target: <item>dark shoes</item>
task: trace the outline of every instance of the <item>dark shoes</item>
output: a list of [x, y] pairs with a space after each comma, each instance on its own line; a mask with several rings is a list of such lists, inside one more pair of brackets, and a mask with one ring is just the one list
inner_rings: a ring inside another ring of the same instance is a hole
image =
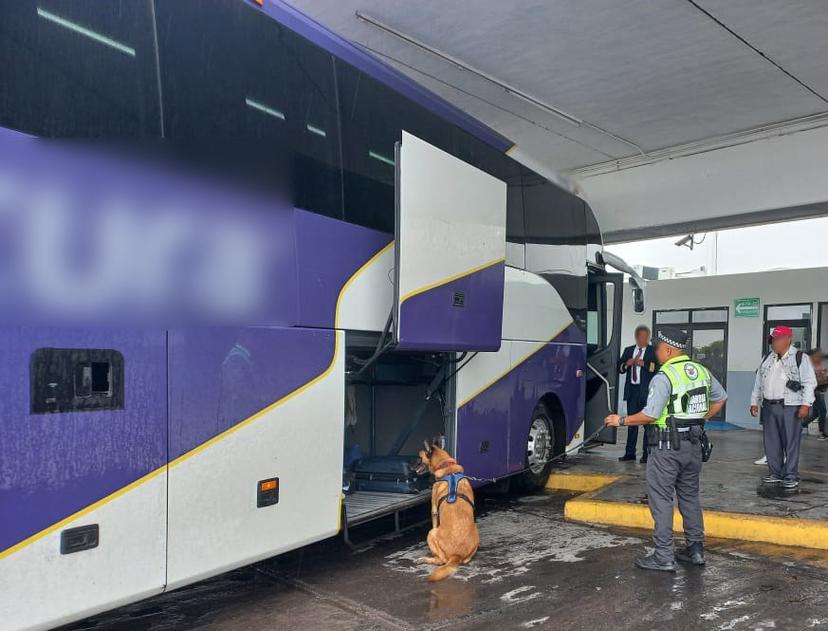
[[646, 464], [648, 461], [648, 456], [645, 455], [644, 457], [643, 455], [639, 462], [642, 464]]
[[640, 558], [635, 561], [635, 565], [640, 569], [667, 572], [676, 572], [676, 564], [672, 562], [668, 564], [662, 563], [657, 560], [653, 554]]
[[676, 552], [675, 556], [677, 561], [684, 563], [700, 566], [705, 564], [703, 543], [698, 542], [687, 545], [683, 550]]
[[629, 455], [625, 454], [624, 456], [618, 458], [619, 461], [633, 461], [633, 463], [636, 459], [635, 455]]
[[[675, 559], [680, 562], [697, 566], [705, 566], [703, 542], [694, 542], [686, 545], [684, 549], [675, 553]], [[665, 563], [657, 560], [654, 554], [650, 554], [635, 561], [635, 565], [641, 569], [668, 572], [674, 572], [678, 569], [675, 562]]]

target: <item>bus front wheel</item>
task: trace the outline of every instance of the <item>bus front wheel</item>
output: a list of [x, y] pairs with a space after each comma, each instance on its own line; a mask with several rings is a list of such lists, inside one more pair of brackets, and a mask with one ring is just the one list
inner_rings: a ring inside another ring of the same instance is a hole
[[519, 491], [530, 492], [543, 488], [554, 464], [551, 460], [555, 454], [556, 438], [553, 423], [545, 406], [539, 405], [534, 411], [527, 438], [525, 471], [514, 478], [515, 485]]

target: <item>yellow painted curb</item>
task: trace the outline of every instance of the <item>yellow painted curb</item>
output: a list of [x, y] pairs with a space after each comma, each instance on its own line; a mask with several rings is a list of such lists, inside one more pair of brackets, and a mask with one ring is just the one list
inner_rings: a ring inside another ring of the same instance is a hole
[[587, 492], [594, 491], [614, 482], [621, 478], [620, 476], [605, 474], [580, 474], [552, 473], [547, 480], [544, 488], [552, 490], [579, 492]]
[[[790, 546], [828, 550], [828, 522], [797, 518], [788, 518], [716, 511], [704, 511], [705, 533], [708, 537], [768, 543]], [[600, 500], [587, 496], [571, 499], [565, 505], [564, 513], [567, 520], [581, 522], [652, 530], [654, 526], [648, 505]], [[682, 532], [682, 521], [679, 511], [674, 510], [674, 531]]]
[[[709, 537], [824, 550], [828, 550], [828, 521], [779, 517], [717, 511], [704, 511], [705, 534]], [[580, 474], [552, 473], [545, 484], [547, 489], [585, 493], [566, 502], [563, 514], [568, 521], [650, 530], [655, 528], [648, 505], [644, 504], [595, 499], [596, 492], [624, 477], [610, 474]], [[683, 522], [678, 510], [674, 508], [674, 531], [683, 533]]]

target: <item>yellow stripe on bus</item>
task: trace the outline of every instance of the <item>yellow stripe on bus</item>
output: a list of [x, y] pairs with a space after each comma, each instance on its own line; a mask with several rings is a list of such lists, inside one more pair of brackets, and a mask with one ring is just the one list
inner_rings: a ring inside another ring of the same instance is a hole
[[491, 267], [500, 263], [505, 262], [505, 257], [501, 257], [454, 275], [428, 285], [417, 289], [410, 292], [400, 299], [400, 304], [415, 296], [435, 288], [442, 286], [459, 279], [473, 274], [484, 269]]
[[457, 406], [458, 409], [464, 406], [489, 388], [494, 385], [551, 343], [565, 330], [575, 321], [571, 320], [556, 332], [547, 340], [539, 343], [540, 345], [529, 353], [514, 365], [494, 378], [478, 389], [472, 394], [464, 398]]
[[[340, 331], [334, 329], [334, 352], [330, 363], [324, 371], [311, 380], [260, 411], [168, 463], [158, 468], [107, 496], [87, 506], [73, 514], [0, 552], [0, 560], [24, 548], [38, 540], [101, 507], [174, 467], [246, 426], [305, 391], [326, 377], [335, 367], [339, 350]], [[345, 282], [338, 295], [335, 311], [335, 328], [338, 324], [340, 305], [345, 292], [355, 279], [382, 256], [395, 243], [391, 241], [365, 263]]]

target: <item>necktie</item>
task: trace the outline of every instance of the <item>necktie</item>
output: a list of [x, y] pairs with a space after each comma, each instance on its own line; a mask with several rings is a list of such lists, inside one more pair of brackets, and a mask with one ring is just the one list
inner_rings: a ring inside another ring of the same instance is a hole
[[[634, 383], [640, 383], [640, 367], [636, 364], [634, 364], [633, 369], [633, 379]], [[638, 360], [643, 349], [637, 347], [634, 359]]]

